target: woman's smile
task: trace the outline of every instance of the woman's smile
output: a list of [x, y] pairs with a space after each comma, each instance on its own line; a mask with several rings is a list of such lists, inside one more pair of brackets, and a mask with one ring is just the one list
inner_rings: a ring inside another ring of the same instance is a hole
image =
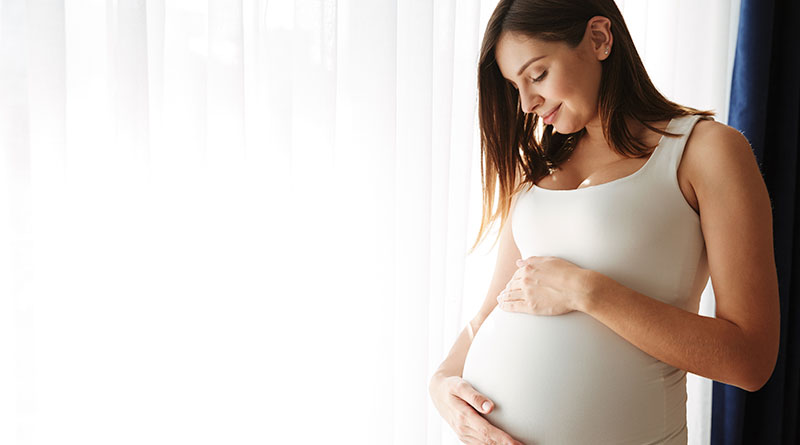
[[559, 104], [556, 108], [546, 115], [542, 115], [543, 122], [547, 125], [549, 125], [553, 123], [559, 110], [560, 110], [561, 104]]

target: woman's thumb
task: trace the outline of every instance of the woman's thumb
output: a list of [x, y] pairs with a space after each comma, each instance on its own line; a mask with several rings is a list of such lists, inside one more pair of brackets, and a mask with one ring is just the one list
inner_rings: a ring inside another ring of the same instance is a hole
[[473, 406], [473, 408], [482, 413], [488, 413], [493, 407], [493, 403], [487, 398], [476, 390], [466, 381], [462, 380], [460, 385], [458, 385], [458, 396], [466, 402]]

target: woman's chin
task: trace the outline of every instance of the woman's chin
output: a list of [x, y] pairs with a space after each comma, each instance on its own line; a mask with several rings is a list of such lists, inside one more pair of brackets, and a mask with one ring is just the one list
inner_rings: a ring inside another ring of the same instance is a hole
[[579, 129], [572, 128], [572, 126], [568, 124], [557, 122], [553, 122], [553, 132], [565, 135], [571, 134], [581, 130]]

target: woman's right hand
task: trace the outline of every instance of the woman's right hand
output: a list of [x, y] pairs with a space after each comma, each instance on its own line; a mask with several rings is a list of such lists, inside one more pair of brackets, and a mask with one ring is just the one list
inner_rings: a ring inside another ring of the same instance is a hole
[[460, 440], [467, 445], [525, 445], [490, 423], [478, 413], [489, 413], [494, 408], [494, 404], [485, 396], [476, 391], [468, 382], [459, 376], [444, 376], [435, 373], [429, 384], [429, 392], [433, 402], [440, 414], [455, 432]]

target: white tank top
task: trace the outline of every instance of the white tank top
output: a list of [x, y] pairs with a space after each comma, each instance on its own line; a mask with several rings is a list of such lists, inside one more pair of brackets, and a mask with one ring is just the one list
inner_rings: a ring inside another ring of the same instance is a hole
[[[496, 306], [478, 331], [467, 354], [462, 377], [495, 402], [495, 410], [485, 418], [527, 445], [540, 444], [687, 444], [686, 401], [686, 372], [662, 362], [650, 356], [589, 315], [578, 311], [558, 316], [541, 316], [505, 311]], [[552, 190], [532, 185], [515, 196], [512, 205], [512, 234], [523, 259], [532, 256], [555, 256], [603, 274], [640, 293], [697, 314], [700, 297], [709, 277], [705, 245], [698, 215], [686, 201], [678, 185], [677, 171], [688, 135], [701, 116], [674, 117], [665, 129], [683, 136], [675, 138], [664, 135], [644, 165], [634, 173], [612, 181], [578, 189]]]

